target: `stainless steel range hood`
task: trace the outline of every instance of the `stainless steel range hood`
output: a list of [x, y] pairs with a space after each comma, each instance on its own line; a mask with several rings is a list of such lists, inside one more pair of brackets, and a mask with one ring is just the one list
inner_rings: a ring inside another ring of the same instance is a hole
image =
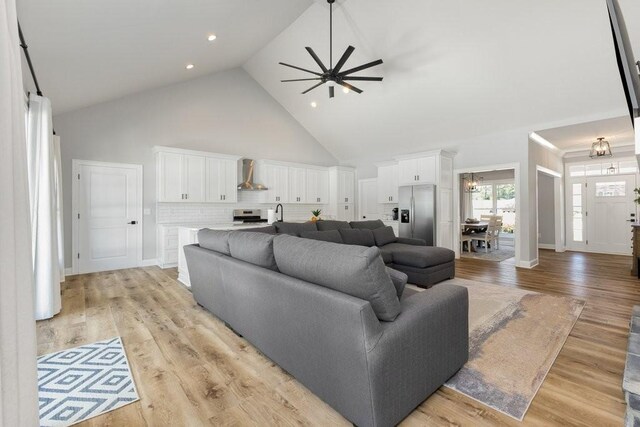
[[253, 182], [254, 173], [255, 167], [255, 161], [251, 159], [243, 159], [242, 164], [243, 162], [243, 182], [240, 183], [237, 188], [240, 191], [252, 191], [267, 190], [268, 188], [261, 184], [257, 184]]

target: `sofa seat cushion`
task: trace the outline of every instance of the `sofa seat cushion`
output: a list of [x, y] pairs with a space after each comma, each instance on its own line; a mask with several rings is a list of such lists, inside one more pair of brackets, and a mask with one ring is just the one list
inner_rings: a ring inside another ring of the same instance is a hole
[[455, 259], [455, 253], [448, 249], [439, 247], [425, 246], [415, 246], [398, 243], [391, 243], [383, 247], [383, 249], [392, 253], [393, 260], [394, 264], [405, 265], [420, 268], [425, 268], [450, 262]]
[[341, 235], [343, 243], [348, 245], [352, 245], [365, 246], [370, 247], [375, 246], [375, 239], [372, 231], [368, 229], [340, 229], [339, 232]]
[[392, 252], [383, 248], [379, 248], [380, 250], [380, 254], [385, 264], [389, 264], [393, 262], [393, 259]]
[[229, 240], [230, 231], [216, 230], [206, 228], [198, 231], [197, 236], [199, 245], [203, 248], [221, 253], [225, 255], [230, 255]]
[[295, 236], [300, 237], [302, 232], [309, 231], [317, 231], [316, 223], [312, 222], [299, 223], [291, 222], [276, 222], [273, 224], [278, 234], [287, 234]]
[[345, 229], [350, 229], [351, 227], [347, 221], [327, 220], [316, 221], [317, 229], [320, 231], [334, 230]]
[[386, 321], [393, 321], [400, 312], [400, 304], [397, 293], [380, 255], [379, 249], [375, 246], [370, 248], [324, 242], [283, 235], [278, 235], [274, 240], [274, 254], [279, 269], [281, 273], [362, 299], [369, 302], [378, 319]]
[[383, 227], [385, 226], [383, 221], [381, 220], [368, 220], [364, 221], [353, 221], [349, 223], [352, 229], [367, 229], [372, 230]]
[[275, 260], [273, 248], [273, 240], [278, 236], [264, 233], [258, 233], [234, 231], [229, 234], [229, 243], [230, 255], [234, 258], [265, 268], [278, 271], [278, 268]]
[[327, 230], [325, 231], [306, 231], [302, 232], [300, 237], [310, 239], [328, 242], [339, 243], [343, 243], [343, 241], [340, 232], [337, 230]]

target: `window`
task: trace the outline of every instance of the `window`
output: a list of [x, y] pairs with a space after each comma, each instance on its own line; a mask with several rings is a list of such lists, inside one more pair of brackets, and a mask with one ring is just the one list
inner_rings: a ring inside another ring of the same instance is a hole
[[573, 165], [569, 166], [569, 173], [571, 177], [580, 177], [585, 176], [585, 166], [583, 165]]
[[596, 182], [595, 189], [596, 197], [624, 197], [626, 194], [626, 184], [623, 180], [619, 182]]
[[503, 217], [503, 221], [502, 232], [513, 235], [514, 231], [516, 214], [515, 207], [515, 184], [511, 182], [508, 183], [502, 182], [480, 184], [478, 187], [478, 192], [472, 193], [472, 200], [473, 218], [479, 219], [484, 215], [499, 215]]
[[572, 227], [573, 241], [579, 242], [583, 242], [583, 217], [582, 194], [582, 183], [576, 183], [572, 185]]
[[478, 185], [478, 191], [473, 193], [472, 192], [472, 197], [473, 217], [479, 219], [484, 215], [492, 215], [494, 211], [493, 194], [493, 184], [484, 184], [482, 185]]

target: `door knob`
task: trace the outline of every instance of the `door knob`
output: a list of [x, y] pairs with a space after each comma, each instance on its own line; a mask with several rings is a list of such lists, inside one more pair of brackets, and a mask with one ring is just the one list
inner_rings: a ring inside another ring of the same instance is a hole
[[137, 221], [132, 221], [128, 222], [128, 224], [133, 225], [137, 224]]

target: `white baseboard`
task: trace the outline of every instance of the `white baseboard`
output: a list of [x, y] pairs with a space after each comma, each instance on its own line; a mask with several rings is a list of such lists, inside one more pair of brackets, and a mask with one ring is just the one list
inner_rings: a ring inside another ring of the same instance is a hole
[[542, 249], [555, 250], [556, 248], [555, 244], [549, 244], [539, 243], [538, 246], [539, 249]]
[[158, 265], [157, 259], [144, 259], [140, 265], [141, 267], [145, 267], [154, 266]]
[[522, 268], [531, 269], [535, 267], [539, 264], [539, 261], [537, 257], [536, 259], [528, 261], [521, 261], [518, 263], [518, 267]]
[[72, 272], [74, 271], [73, 270], [72, 267], [67, 267], [69, 268], [65, 268], [65, 276], [72, 276], [76, 274]]

